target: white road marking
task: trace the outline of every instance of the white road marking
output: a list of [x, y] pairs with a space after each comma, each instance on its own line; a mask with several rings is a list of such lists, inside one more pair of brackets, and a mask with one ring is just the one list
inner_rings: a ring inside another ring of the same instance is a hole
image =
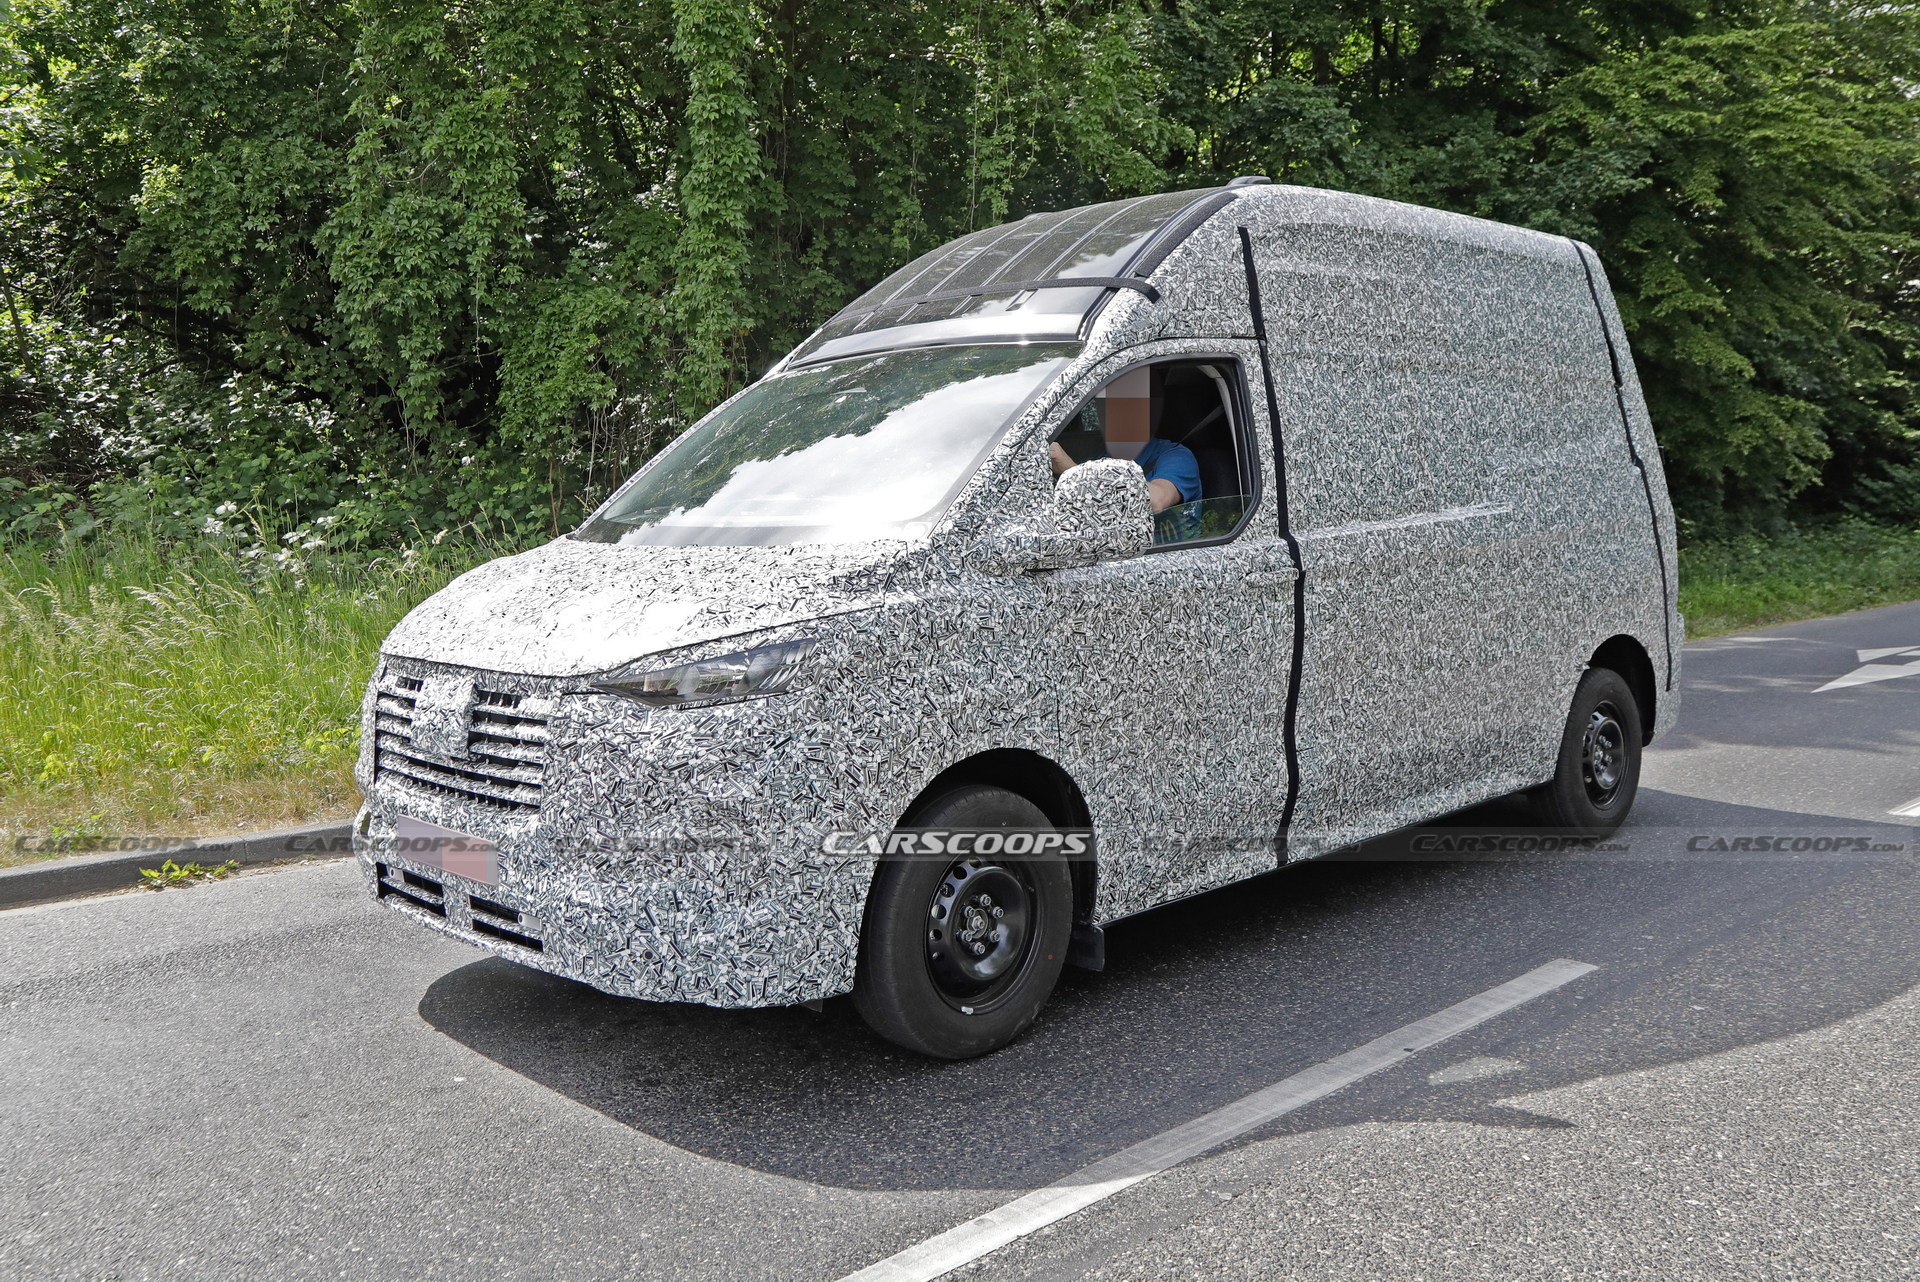
[[1493, 1057], [1474, 1057], [1430, 1074], [1426, 1080], [1432, 1085], [1446, 1085], [1467, 1083], [1523, 1070], [1525, 1066], [1522, 1062]]
[[1920, 817], [1920, 797], [1887, 812], [1891, 815], [1901, 817]]
[[[1861, 685], [1920, 673], [1920, 647], [1905, 646], [1856, 649], [1857, 660], [1862, 666], [1816, 689], [1815, 693]], [[1880, 662], [1891, 656], [1898, 656], [1908, 661], [1899, 663]]]
[[1556, 989], [1597, 969], [1590, 964], [1561, 958], [1251, 1094], [1242, 1099], [1104, 1158], [1062, 1179], [841, 1279], [845, 1282], [927, 1282], [1265, 1124]]
[[1917, 648], [1909, 646], [1894, 646], [1860, 649], [1856, 650], [1858, 661], [1864, 663], [1880, 659], [1890, 655], [1907, 653]]

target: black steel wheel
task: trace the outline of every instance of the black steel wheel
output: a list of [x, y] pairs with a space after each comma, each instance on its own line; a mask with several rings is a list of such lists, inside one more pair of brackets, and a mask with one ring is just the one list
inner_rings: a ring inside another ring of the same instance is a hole
[[1615, 831], [1631, 809], [1637, 792], [1643, 735], [1640, 709], [1624, 677], [1608, 668], [1588, 668], [1578, 684], [1564, 728], [1554, 777], [1532, 791], [1536, 816], [1543, 825], [1577, 837], [1601, 838]]
[[926, 957], [929, 973], [942, 999], [967, 1014], [990, 1010], [1016, 990], [1024, 973], [1034, 961], [1039, 892], [1033, 868], [1017, 862], [1003, 863], [982, 856], [955, 861], [946, 871], [930, 898], [927, 911]]
[[1604, 809], [1613, 803], [1626, 777], [1626, 741], [1621, 711], [1611, 699], [1601, 699], [1591, 711], [1582, 738], [1582, 781], [1587, 797], [1596, 809]]
[[[1047, 1000], [1063, 966], [1071, 930], [1071, 874], [1059, 856], [1002, 853], [1003, 841], [965, 841], [995, 848], [982, 853], [897, 856], [880, 867], [868, 897], [854, 997], [856, 1007], [874, 1030], [897, 1044], [934, 1057], [959, 1060], [995, 1050], [1023, 1032]], [[915, 814], [907, 827], [936, 831], [990, 833], [999, 830], [1044, 831], [1051, 827], [1043, 812], [1022, 797], [1002, 789], [969, 784], [939, 798]]]

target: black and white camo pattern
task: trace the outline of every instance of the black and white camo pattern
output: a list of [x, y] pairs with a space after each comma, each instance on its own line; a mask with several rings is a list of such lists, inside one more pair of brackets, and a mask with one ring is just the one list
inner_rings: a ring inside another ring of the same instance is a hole
[[[388, 640], [366, 704], [357, 849], [371, 887], [411, 871], [445, 891], [384, 900], [433, 928], [616, 994], [735, 1007], [803, 1002], [850, 990], [873, 856], [831, 834], [886, 834], [941, 771], [984, 752], [1016, 749], [1065, 773], [1082, 796], [1098, 845], [1093, 921], [1108, 921], [1547, 779], [1575, 683], [1596, 646], [1619, 634], [1638, 640], [1660, 678], [1654, 730], [1672, 725], [1678, 698], [1673, 524], [1649, 422], [1599, 264], [1569, 240], [1403, 205], [1292, 186], [1252, 186], [1208, 220], [1152, 273], [1161, 300], [1118, 291], [1094, 317], [1078, 358], [1010, 428], [927, 540], [836, 546], [714, 547], [625, 546], [564, 540], [475, 569], [408, 615]], [[1113, 373], [1146, 360], [1204, 356], [1240, 370], [1263, 494], [1236, 539], [1037, 573], [1008, 573], [1009, 561], [1074, 529], [1118, 528], [1114, 513], [1059, 513], [1045, 448], [1049, 433]], [[656, 668], [802, 637], [818, 642], [789, 694], [693, 710], [649, 707], [588, 687], [595, 674]], [[1299, 799], [1283, 854], [1277, 840], [1289, 774], [1282, 749], [1294, 635], [1295, 570], [1279, 521], [1279, 475], [1240, 247], [1245, 227], [1260, 267], [1291, 520], [1304, 568], [1305, 638], [1297, 699]], [[490, 840], [499, 850], [498, 885], [469, 884], [396, 848], [401, 815]], [[470, 896], [519, 914], [508, 935], [479, 928]], [[1611, 374], [1608, 336], [1619, 353], [1624, 387]], [[1622, 408], [1648, 477], [1635, 470]], [[430, 764], [405, 774], [399, 748]]]

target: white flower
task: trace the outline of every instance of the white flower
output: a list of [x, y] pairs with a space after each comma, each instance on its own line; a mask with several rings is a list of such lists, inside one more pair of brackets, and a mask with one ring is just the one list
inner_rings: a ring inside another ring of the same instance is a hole
[[301, 542], [300, 547], [305, 550], [312, 550], [319, 549], [325, 546], [324, 540], [316, 538]]
[[229, 516], [234, 514], [239, 510], [237, 504], [229, 501], [221, 504], [214, 511], [214, 515], [222, 517]]
[[220, 535], [225, 533], [225, 523], [212, 516], [207, 516], [203, 521], [200, 527], [203, 533], [211, 535]]
[[450, 531], [445, 528], [435, 534], [432, 538], [431, 542], [435, 545], [441, 544]]

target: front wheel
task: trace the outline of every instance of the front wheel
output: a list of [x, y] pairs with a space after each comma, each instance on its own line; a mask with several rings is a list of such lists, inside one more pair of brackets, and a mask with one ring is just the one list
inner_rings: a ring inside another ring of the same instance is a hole
[[1577, 687], [1563, 734], [1555, 776], [1532, 792], [1535, 811], [1541, 824], [1587, 838], [1602, 838], [1614, 832], [1630, 811], [1637, 793], [1643, 736], [1639, 707], [1624, 677], [1608, 668], [1588, 668]]
[[[1063, 965], [1071, 932], [1072, 895], [1070, 870], [1057, 855], [1031, 855], [1032, 842], [992, 838], [994, 830], [1049, 831], [1052, 825], [1033, 803], [1004, 789], [974, 785], [946, 794], [914, 817], [913, 828], [971, 834], [968, 853], [898, 858], [880, 867], [868, 898], [853, 998], [856, 1008], [875, 1032], [903, 1047], [937, 1058], [962, 1059], [984, 1054], [1010, 1042], [1031, 1023], [1053, 990]], [[1008, 854], [1009, 844], [1025, 850]]]

